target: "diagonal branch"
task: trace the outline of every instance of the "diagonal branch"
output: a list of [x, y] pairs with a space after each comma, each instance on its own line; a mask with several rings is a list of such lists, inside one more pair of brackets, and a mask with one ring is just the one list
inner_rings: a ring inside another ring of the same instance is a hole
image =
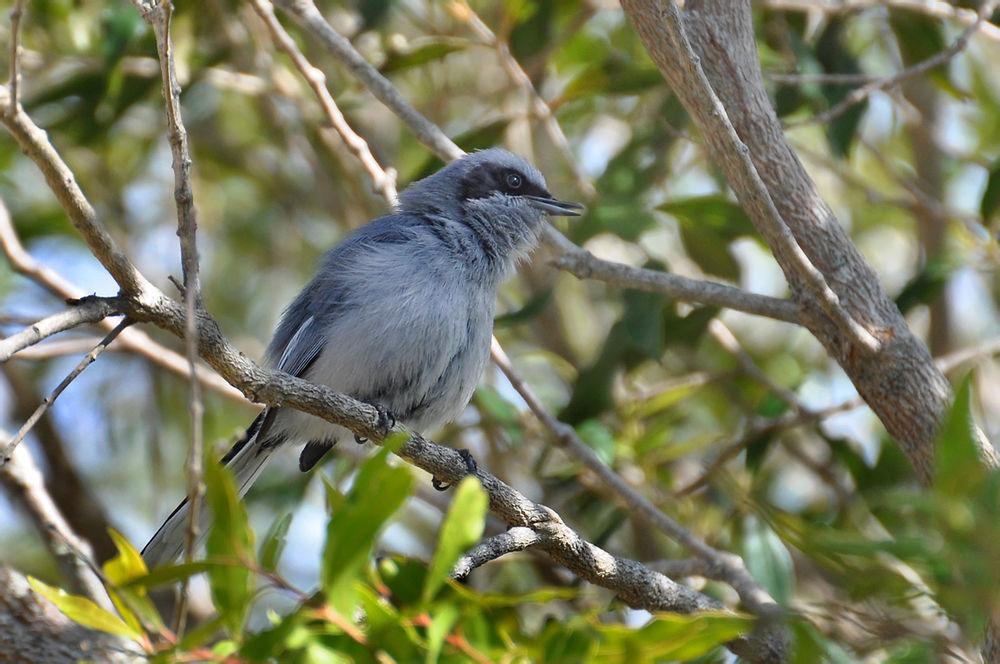
[[[110, 603], [101, 581], [94, 573], [91, 566], [81, 554], [89, 557], [89, 546], [74, 533], [60, 510], [46, 490], [43, 475], [26, 448], [21, 447], [12, 451], [10, 462], [0, 469], [0, 483], [7, 491], [12, 499], [24, 508], [49, 551], [55, 559], [62, 574], [69, 583], [69, 588], [74, 592], [82, 594], [101, 606], [110, 608]], [[0, 439], [6, 445], [10, 438], [6, 432], [0, 432]]]
[[327, 119], [346, 145], [362, 164], [372, 181], [373, 187], [391, 207], [397, 203], [396, 179], [394, 170], [384, 168], [373, 155], [367, 143], [349, 124], [326, 86], [326, 76], [321, 70], [310, 63], [275, 16], [273, 6], [268, 0], [250, 0], [254, 9], [266, 25], [276, 45], [287, 54], [315, 94]]
[[127, 316], [89, 353], [78, 364], [56, 387], [52, 392], [38, 407], [20, 429], [14, 437], [0, 446], [0, 469], [9, 461], [14, 450], [48, 409], [67, 387], [74, 380], [88, 367], [92, 364], [125, 328], [133, 323]]
[[[84, 298], [85, 294], [53, 269], [36, 261], [25, 249], [18, 238], [5, 203], [0, 198], [0, 250], [6, 257], [14, 271], [34, 281], [60, 299], [76, 301]], [[141, 330], [129, 328], [120, 335], [119, 344], [123, 349], [141, 356], [171, 373], [184, 378], [189, 378], [187, 360], [181, 355], [157, 342]], [[246, 403], [242, 394], [214, 372], [203, 371], [198, 373], [198, 379], [205, 387], [234, 400]], [[102, 329], [109, 331], [114, 328], [115, 322], [105, 319], [98, 324]], [[58, 154], [53, 151], [53, 155], [58, 159]]]
[[875, 79], [853, 90], [836, 104], [825, 111], [811, 118], [788, 124], [788, 128], [812, 124], [828, 124], [856, 105], [868, 98], [871, 94], [900, 84], [908, 80], [924, 74], [945, 64], [966, 49], [971, 38], [976, 32], [987, 16], [991, 15], [998, 4], [997, 0], [982, 1], [973, 23], [969, 24], [948, 48], [890, 76]]

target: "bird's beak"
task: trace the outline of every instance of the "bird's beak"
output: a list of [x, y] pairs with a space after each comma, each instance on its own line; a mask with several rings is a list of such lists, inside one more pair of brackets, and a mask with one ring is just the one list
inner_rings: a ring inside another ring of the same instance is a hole
[[585, 209], [580, 203], [561, 201], [557, 199], [535, 196], [525, 196], [531, 206], [552, 216], [580, 216]]

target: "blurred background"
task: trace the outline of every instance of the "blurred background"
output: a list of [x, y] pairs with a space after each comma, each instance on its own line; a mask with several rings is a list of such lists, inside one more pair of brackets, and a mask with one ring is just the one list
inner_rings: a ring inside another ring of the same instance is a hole
[[[880, 528], [920, 533], [891, 499], [916, 486], [911, 469], [839, 368], [807, 332], [788, 324], [577, 280], [552, 269], [540, 250], [502, 292], [495, 333], [532, 389], [608, 463], [669, 513], [719, 549], [740, 553], [777, 599], [809, 614], [824, 638], [879, 661], [931, 647], [903, 571], [870, 551], [845, 552], [823, 542], [864, 541]], [[703, 150], [697, 131], [648, 58], [616, 3], [594, 0], [474, 2], [419, 0], [318, 2], [328, 19], [424, 113], [466, 150], [502, 144], [536, 162], [556, 196], [589, 204], [585, 218], [559, 226], [571, 239], [602, 258], [715, 280], [778, 297], [788, 295], [781, 272]], [[985, 25], [947, 65], [868, 97], [834, 118], [815, 120], [870, 77], [886, 76], [946, 49], [964, 30], [963, 22], [875, 3], [851, 12], [832, 2], [754, 2], [758, 45], [767, 83], [799, 157], [910, 323], [939, 358], [1000, 337], [997, 231], [1000, 219], [1000, 28]], [[223, 0], [178, 1], [173, 24], [184, 114], [192, 148], [205, 304], [240, 350], [258, 360], [284, 307], [310, 276], [319, 257], [350, 230], [389, 210], [356, 159], [326, 122], [315, 99], [247, 3]], [[157, 287], [177, 295], [167, 277], [180, 275], [171, 170], [153, 36], [125, 1], [33, 0], [23, 21], [22, 96], [28, 114], [47, 130], [106, 225]], [[187, 381], [137, 354], [110, 351], [73, 383], [27, 440], [58, 501], [101, 560], [115, 553], [103, 529], [112, 524], [140, 547], [185, 491], [184, 460], [188, 445]], [[583, 536], [619, 555], [650, 561], [680, 557], [679, 548], [601, 493], [597, 482], [555, 447], [503, 376], [492, 367], [463, 417], [434, 438], [472, 451], [479, 463], [530, 497], [553, 507]], [[260, 533], [284, 512], [294, 514], [281, 572], [303, 588], [315, 585], [326, 520], [323, 481], [345, 488], [369, 448], [349, 443], [312, 474], [299, 474], [293, 450], [271, 465], [247, 498], [252, 523]], [[82, 243], [36, 169], [7, 135], [0, 135], [0, 193], [29, 252], [87, 292], [112, 295], [116, 287]], [[382, 164], [397, 171], [400, 188], [441, 166], [439, 161], [332, 59], [286, 23], [311, 61], [323, 69], [340, 108]], [[0, 419], [13, 432], [103, 333], [80, 328], [34, 347], [0, 367]], [[419, 489], [384, 534], [379, 549], [429, 559], [448, 495], [434, 493], [422, 476]], [[544, 557], [522, 555], [474, 572], [473, 587], [506, 592], [579, 583]], [[60, 301], [0, 261], [0, 329], [5, 336], [64, 306]], [[0, 494], [0, 562], [45, 578], [57, 575], [29, 523]], [[990, 438], [1000, 437], [1000, 365], [985, 350], [951, 369], [954, 382], [971, 371], [974, 413]], [[209, 389], [206, 394], [205, 440], [223, 451], [257, 412], [243, 400]], [[524, 609], [525, 621], [608, 602], [607, 592], [587, 587], [574, 601]], [[932, 586], [940, 581], [935, 555], [952, 555], [928, 534], [927, 550], [909, 560]], [[506, 48], [530, 79], [534, 93], [512, 78]], [[183, 353], [180, 341], [150, 327], [155, 339]], [[639, 625], [645, 617], [619, 608], [622, 619]], [[0, 20], [0, 39], [8, 52], [9, 22]], [[208, 601], [204, 585], [195, 585], [195, 606]], [[825, 74], [849, 74], [848, 83], [830, 82]], [[287, 601], [275, 593], [259, 609]]]

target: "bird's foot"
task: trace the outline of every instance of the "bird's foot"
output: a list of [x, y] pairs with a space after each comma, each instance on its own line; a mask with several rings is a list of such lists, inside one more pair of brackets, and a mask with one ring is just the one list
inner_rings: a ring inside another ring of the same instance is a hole
[[[472, 475], [476, 474], [478, 467], [477, 463], [471, 453], [465, 449], [456, 450], [465, 462], [467, 475]], [[432, 479], [432, 487], [438, 491], [444, 491], [452, 487], [452, 483], [443, 482], [436, 477]]]
[[[384, 438], [397, 424], [397, 418], [386, 408], [380, 404], [376, 403], [369, 403], [372, 407], [376, 409], [378, 416], [378, 428]], [[354, 439], [357, 444], [362, 445], [368, 442], [368, 438], [355, 434]]]

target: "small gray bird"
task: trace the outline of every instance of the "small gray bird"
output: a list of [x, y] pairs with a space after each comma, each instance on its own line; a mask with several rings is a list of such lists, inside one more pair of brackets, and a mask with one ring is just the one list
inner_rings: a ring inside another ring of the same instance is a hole
[[[415, 431], [430, 430], [456, 418], [468, 403], [487, 364], [498, 287], [537, 243], [545, 215], [579, 216], [581, 205], [553, 199], [540, 172], [524, 159], [496, 148], [469, 154], [403, 191], [395, 214], [381, 217], [356, 230], [325, 255], [314, 278], [288, 307], [269, 346], [266, 361], [271, 367], [334, 389], [376, 406], [391, 425], [396, 419]], [[232, 472], [242, 497], [274, 453], [289, 443], [305, 443], [298, 462], [303, 473], [316, 465], [337, 441], [351, 434], [347, 429], [296, 410], [275, 407], [264, 409], [222, 461]], [[183, 551], [188, 509], [185, 501], [169, 516], [142, 551], [150, 568], [176, 560]], [[475, 462], [465, 453], [471, 471]], [[203, 531], [209, 518], [203, 511]]]

